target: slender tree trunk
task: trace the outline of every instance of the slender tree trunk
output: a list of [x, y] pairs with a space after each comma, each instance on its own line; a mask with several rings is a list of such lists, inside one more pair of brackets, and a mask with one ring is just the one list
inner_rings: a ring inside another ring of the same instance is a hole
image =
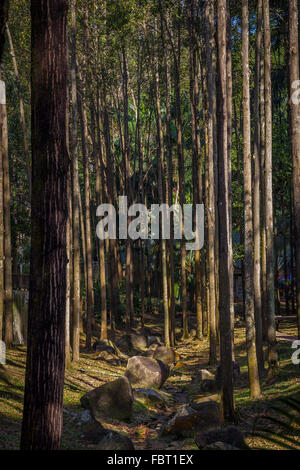
[[231, 314], [231, 328], [233, 361], [235, 356], [234, 351], [234, 324], [235, 320], [234, 303], [234, 276], [233, 255], [232, 232], [232, 164], [231, 160], [232, 138], [232, 62], [232, 40], [230, 8], [230, 0], [227, 0], [227, 56], [226, 62], [227, 66], [227, 106], [228, 110], [227, 133], [228, 170], [228, 186], [229, 208], [229, 264], [231, 266], [230, 273], [230, 294], [232, 298], [230, 302]]
[[5, 294], [4, 298], [5, 316], [5, 343], [7, 348], [11, 347], [13, 342], [13, 309], [12, 286], [12, 260], [11, 237], [11, 212], [10, 179], [9, 166], [8, 143], [7, 111], [6, 107], [5, 84], [4, 82], [1, 83], [2, 93], [2, 104], [0, 104], [0, 113], [1, 131], [2, 156], [3, 170], [3, 199], [4, 221], [4, 280]]
[[269, 0], [264, 0], [263, 4], [264, 22], [264, 51], [265, 55], [264, 66], [265, 94], [265, 208], [266, 230], [266, 262], [267, 276], [266, 280], [267, 300], [267, 315], [269, 354], [269, 364], [270, 372], [273, 372], [277, 364], [278, 360], [276, 341], [275, 314], [275, 301], [274, 278], [273, 218], [273, 199], [272, 176], [272, 103], [271, 80], [271, 42], [270, 21]]
[[219, 156], [218, 165], [219, 169], [218, 188], [219, 241], [219, 283], [221, 291], [219, 297], [220, 333], [220, 356], [222, 368], [222, 379], [221, 400], [222, 416], [224, 420], [233, 421], [235, 413], [234, 408], [233, 385], [232, 349], [231, 328], [231, 312], [230, 301], [232, 301], [230, 294], [230, 277], [229, 254], [230, 243], [229, 242], [229, 222], [228, 193], [228, 179], [227, 114], [227, 89], [226, 70], [227, 36], [226, 32], [227, 18], [227, 9], [226, 0], [217, 0], [217, 29], [218, 51], [218, 68], [220, 85], [218, 113], [219, 120], [218, 124], [219, 138], [219, 147], [218, 151]]
[[[3, 338], [4, 312], [5, 289], [4, 282], [4, 212], [3, 189], [3, 145], [2, 136], [3, 120], [2, 113], [0, 113], [0, 342]], [[0, 84], [0, 111], [5, 102], [5, 84], [1, 79]]]
[[[164, 138], [163, 133], [161, 113], [160, 94], [159, 71], [158, 56], [155, 59], [155, 83], [156, 105], [157, 124], [158, 144], [158, 184], [159, 200], [160, 204], [164, 204], [163, 181], [164, 148]], [[162, 276], [163, 305], [164, 307], [164, 333], [165, 345], [169, 347], [170, 345], [170, 322], [168, 298], [168, 289], [167, 266], [167, 251], [166, 242], [162, 232], [160, 235], [161, 254]], [[161, 227], [164, 226], [162, 222]]]
[[20, 122], [22, 130], [23, 136], [24, 152], [26, 161], [27, 169], [27, 173], [29, 188], [29, 194], [31, 194], [31, 168], [30, 155], [28, 141], [27, 129], [25, 117], [24, 104], [24, 100], [20, 80], [17, 62], [15, 53], [12, 39], [8, 25], [7, 26], [7, 34], [10, 50], [11, 55], [15, 74], [19, 97], [20, 117]]
[[263, 343], [262, 330], [262, 325], [261, 270], [260, 258], [261, 258], [260, 218], [260, 168], [260, 154], [261, 150], [260, 141], [260, 109], [259, 90], [261, 77], [260, 70], [262, 39], [262, 0], [259, 0], [257, 8], [257, 21], [256, 44], [255, 71], [254, 106], [254, 171], [253, 194], [253, 206], [254, 252], [254, 305], [256, 336], [256, 349], [260, 376], [262, 376], [264, 369]]
[[[190, 100], [192, 123], [192, 147], [193, 161], [192, 165], [193, 171], [193, 202], [194, 210], [196, 209], [196, 205], [201, 203], [202, 195], [202, 183], [200, 138], [199, 119], [199, 114], [198, 110], [199, 104], [199, 95], [197, 75], [197, 61], [196, 48], [197, 46], [194, 21], [195, 21], [195, 4], [194, 0], [190, 0], [188, 13], [189, 17], [188, 23], [189, 27], [189, 64], [190, 86]], [[195, 250], [195, 301], [197, 324], [196, 332], [199, 340], [202, 336], [202, 312], [201, 289], [201, 263], [200, 250]]]
[[206, 49], [207, 97], [207, 135], [208, 183], [208, 207], [207, 211], [208, 225], [208, 293], [209, 297], [208, 301], [209, 309], [209, 327], [210, 353], [209, 360], [210, 364], [216, 364], [217, 360], [217, 345], [216, 322], [216, 302], [215, 265], [215, 189], [214, 160], [217, 158], [214, 152], [214, 128], [216, 124], [216, 118], [214, 114], [214, 108], [213, 97], [216, 91], [214, 70], [212, 61], [213, 49], [215, 47], [214, 36], [214, 8], [210, 1], [206, 0], [205, 5], [204, 19], [205, 27], [205, 43]]
[[298, 4], [297, 0], [289, 0], [289, 19], [290, 63], [289, 67], [290, 71], [290, 84], [291, 132], [291, 137], [293, 161], [293, 185], [294, 207], [295, 234], [296, 262], [296, 294], [297, 308], [298, 330], [298, 336], [300, 340], [300, 108], [299, 99], [293, 99], [293, 95], [296, 86], [299, 86], [297, 82], [299, 79], [299, 51], [298, 24], [299, 20], [298, 13]]
[[72, 310], [73, 314], [72, 331], [72, 361], [79, 361], [80, 343], [80, 221], [79, 206], [80, 196], [79, 181], [78, 158], [78, 109], [77, 92], [76, 69], [76, 19], [75, 0], [71, 0], [70, 6], [71, 8], [71, 68], [70, 72], [71, 76], [71, 92], [72, 114], [72, 122], [70, 136], [70, 142], [72, 163], [71, 167], [72, 173], [72, 213], [73, 257], [72, 297]]
[[265, 97], [264, 74], [264, 65], [263, 42], [262, 42], [260, 68], [260, 84], [259, 88], [260, 100], [260, 175], [261, 215], [261, 286], [262, 308], [261, 312], [262, 314], [262, 324], [263, 340], [267, 342], [267, 300], [266, 277], [266, 230], [265, 207], [265, 134]]
[[21, 441], [21, 450], [54, 450], [60, 447], [62, 430], [65, 342], [66, 274], [67, 255], [66, 250], [66, 232], [68, 217], [68, 206], [67, 195], [69, 158], [67, 153], [66, 130], [67, 84], [67, 2], [63, 0], [42, 0], [32, 2], [31, 8], [32, 30], [32, 191], [31, 213], [32, 234], [28, 340], [24, 406]]
[[250, 398], [255, 399], [259, 398], [261, 394], [260, 389], [259, 376], [256, 349], [256, 339], [254, 309], [254, 295], [253, 272], [253, 236], [252, 191], [251, 145], [251, 129], [250, 106], [250, 81], [249, 58], [249, 21], [248, 0], [243, 0], [242, 7], [242, 58], [243, 80], [243, 125], [244, 159], [244, 209], [245, 231], [245, 307], [246, 329], [246, 340], [250, 389]]

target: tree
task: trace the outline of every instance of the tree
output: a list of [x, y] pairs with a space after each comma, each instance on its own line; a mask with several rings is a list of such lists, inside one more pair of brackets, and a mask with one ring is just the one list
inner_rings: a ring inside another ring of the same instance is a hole
[[71, 168], [72, 176], [72, 232], [73, 238], [72, 243], [73, 251], [73, 267], [72, 286], [73, 298], [72, 303], [73, 321], [72, 328], [73, 332], [72, 337], [72, 361], [79, 361], [80, 335], [80, 228], [79, 205], [80, 195], [78, 175], [78, 109], [77, 90], [76, 67], [76, 13], [74, 0], [71, 0], [70, 6], [71, 8], [71, 58], [70, 71], [71, 91], [72, 113], [72, 123], [70, 131], [70, 146], [72, 162]]
[[289, 54], [290, 96], [290, 114], [291, 140], [293, 163], [293, 185], [294, 207], [295, 232], [296, 258], [296, 278], [298, 333], [300, 339], [300, 108], [299, 99], [294, 96], [295, 90], [299, 85], [299, 51], [298, 24], [299, 20], [298, 9], [298, 4], [297, 0], [290, 0], [289, 5], [289, 43], [290, 47]]
[[233, 377], [232, 354], [231, 323], [231, 310], [230, 301], [233, 300], [230, 294], [230, 269], [233, 269], [229, 264], [229, 219], [228, 176], [227, 117], [227, 70], [226, 65], [227, 43], [227, 5], [226, 0], [217, 0], [217, 33], [218, 55], [218, 69], [220, 88], [218, 95], [218, 142], [219, 146], [218, 151], [218, 166], [219, 170], [218, 187], [218, 206], [219, 228], [219, 284], [220, 288], [219, 301], [220, 329], [220, 358], [222, 369], [222, 386], [221, 395], [222, 415], [224, 420], [233, 421], [234, 417]]
[[261, 75], [261, 64], [262, 32], [262, 0], [259, 0], [257, 8], [257, 22], [256, 45], [255, 70], [254, 106], [254, 171], [253, 194], [253, 219], [254, 241], [254, 304], [256, 335], [256, 345], [259, 371], [261, 376], [264, 370], [263, 342], [262, 329], [262, 306], [261, 283], [261, 247], [260, 224], [260, 208], [261, 200], [260, 196], [261, 164], [261, 149], [260, 98], [260, 81], [264, 79]]
[[255, 332], [253, 282], [253, 235], [252, 192], [252, 179], [251, 156], [251, 128], [250, 105], [250, 81], [249, 58], [249, 32], [248, 28], [249, 21], [248, 0], [243, 0], [242, 5], [242, 58], [243, 80], [243, 138], [244, 160], [244, 206], [245, 228], [245, 296], [246, 337], [248, 361], [248, 365], [250, 388], [250, 396], [253, 400], [261, 396], [260, 388], [256, 350], [256, 336]]
[[214, 96], [216, 91], [215, 74], [213, 64], [213, 50], [215, 46], [214, 37], [214, 10], [212, 2], [206, 1], [204, 14], [206, 59], [207, 79], [207, 99], [208, 103], [207, 128], [207, 139], [208, 179], [209, 183], [208, 190], [208, 209], [207, 213], [208, 219], [208, 270], [209, 292], [209, 328], [210, 350], [210, 364], [216, 364], [217, 358], [216, 309], [216, 297], [215, 292], [216, 288], [215, 277], [215, 193], [214, 189], [215, 185], [214, 162], [217, 157], [214, 151], [214, 129], [216, 126], [216, 118], [214, 104]]
[[68, 207], [67, 194], [69, 161], [66, 139], [67, 68], [67, 0], [34, 0], [31, 5], [32, 47], [32, 210], [31, 218], [32, 232], [28, 341], [23, 421], [22, 425], [21, 446], [22, 450], [47, 449], [58, 449], [61, 441], [65, 343], [66, 273], [66, 232], [68, 217]]
[[264, 193], [265, 195], [265, 209], [266, 233], [266, 280], [267, 302], [267, 329], [269, 349], [269, 367], [270, 373], [273, 373], [278, 361], [276, 341], [275, 314], [275, 300], [274, 277], [273, 231], [273, 198], [272, 175], [272, 101], [271, 78], [271, 44], [270, 19], [269, 0], [264, 0], [263, 5], [264, 31], [264, 51], [265, 55], [264, 60], [265, 114], [265, 187]]

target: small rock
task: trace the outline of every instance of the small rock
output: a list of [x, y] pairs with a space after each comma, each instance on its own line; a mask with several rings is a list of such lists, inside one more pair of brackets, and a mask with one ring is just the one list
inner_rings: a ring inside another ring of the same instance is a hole
[[81, 399], [81, 405], [85, 408], [90, 410], [95, 420], [100, 421], [103, 416], [115, 419], [128, 419], [132, 412], [133, 400], [134, 400], [131, 386], [127, 377], [121, 377], [114, 381], [104, 384], [85, 394]]
[[148, 341], [148, 347], [149, 347], [154, 344], [155, 345], [163, 345], [161, 338], [158, 336], [149, 336], [147, 337]]
[[130, 350], [139, 349], [143, 350], [146, 349], [148, 344], [147, 339], [145, 336], [134, 332], [132, 332], [127, 335], [126, 336], [127, 343]]
[[138, 333], [143, 336], [147, 338], [147, 337], [151, 337], [152, 333], [151, 329], [148, 327], [142, 327], [138, 329]]
[[171, 348], [164, 346], [160, 346], [155, 349], [153, 357], [155, 357], [153, 358], [163, 362], [169, 366], [172, 366], [179, 362], [180, 357], [178, 353], [172, 348]]
[[109, 344], [109, 340], [99, 340], [95, 342], [94, 341], [93, 348], [96, 352], [102, 352], [104, 351], [111, 354], [115, 354], [116, 356], [116, 351], [114, 347], [113, 347]]
[[97, 358], [97, 360], [104, 360], [109, 363], [116, 366], [120, 366], [121, 362], [118, 357], [111, 353], [109, 353], [109, 352], [104, 350], [100, 352]]
[[128, 437], [114, 431], [106, 430], [96, 447], [97, 450], [116, 450], [123, 451], [130, 450], [135, 450], [132, 442]]
[[199, 449], [202, 449], [217, 442], [221, 442], [236, 448], [239, 449], [247, 449], [248, 447], [245, 442], [244, 437], [240, 429], [234, 426], [230, 426], [225, 428], [217, 427], [203, 432], [203, 430], [196, 433], [195, 438], [195, 442]]
[[215, 380], [211, 380], [208, 379], [201, 381], [199, 385], [201, 393], [208, 393], [212, 394], [216, 392], [217, 390]]
[[160, 361], [149, 357], [139, 356], [134, 356], [128, 360], [126, 372], [125, 374], [128, 378], [131, 384], [141, 387], [148, 388], [159, 388], [162, 386], [169, 376], [169, 369], [167, 365]]
[[213, 427], [220, 425], [219, 406], [216, 402], [210, 401], [197, 404], [193, 403], [189, 405], [184, 405], [178, 409], [175, 415], [167, 423], [162, 429], [161, 434], [164, 435], [173, 434], [179, 436], [192, 436], [196, 429], [205, 429], [207, 430]]
[[143, 402], [147, 404], [149, 403], [156, 404], [163, 404], [167, 402], [166, 397], [161, 393], [156, 390], [152, 389], [149, 389], [137, 388], [133, 390], [135, 398], [138, 400]]
[[239, 450], [231, 445], [223, 442], [215, 442], [203, 448], [202, 450]]
[[197, 381], [210, 380], [214, 380], [215, 378], [214, 374], [206, 369], [201, 369], [194, 378], [193, 380]]

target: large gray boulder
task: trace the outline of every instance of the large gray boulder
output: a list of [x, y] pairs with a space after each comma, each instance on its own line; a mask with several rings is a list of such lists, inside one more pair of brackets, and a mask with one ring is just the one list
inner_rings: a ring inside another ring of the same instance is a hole
[[143, 356], [134, 356], [128, 360], [127, 367], [125, 374], [129, 380], [132, 386], [143, 388], [159, 388], [162, 386], [169, 376], [169, 367], [162, 362], [152, 358]]
[[85, 408], [90, 410], [95, 420], [99, 421], [104, 417], [121, 420], [129, 418], [132, 412], [132, 408], [134, 399], [132, 389], [129, 381], [127, 377], [121, 377], [114, 381], [104, 384], [85, 394], [81, 399], [81, 405]]
[[213, 401], [208, 401], [198, 404], [194, 403], [181, 406], [176, 413], [166, 424], [161, 431], [161, 435], [172, 435], [188, 437], [194, 435], [194, 433], [197, 429], [208, 430], [215, 427], [220, 426], [220, 412], [218, 403]]
[[179, 354], [172, 348], [171, 348], [164, 346], [158, 346], [154, 352], [153, 358], [157, 360], [159, 360], [166, 364], [170, 367], [175, 365], [179, 360]]

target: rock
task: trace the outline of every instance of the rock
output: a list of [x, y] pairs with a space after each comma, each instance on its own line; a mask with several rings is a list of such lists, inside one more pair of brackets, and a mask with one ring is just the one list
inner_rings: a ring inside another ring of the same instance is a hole
[[242, 433], [238, 427], [232, 426], [223, 428], [217, 427], [213, 429], [206, 431], [201, 430], [195, 434], [195, 442], [199, 449], [203, 449], [217, 442], [220, 442], [238, 449], [247, 449], [248, 447], [245, 442], [244, 437]]
[[162, 429], [161, 434], [166, 435], [171, 434], [179, 436], [192, 436], [195, 430], [199, 429], [206, 430], [220, 425], [219, 406], [215, 401], [207, 401], [199, 404], [194, 403], [181, 406], [173, 417], [167, 423]]
[[104, 360], [109, 363], [116, 366], [120, 366], [121, 362], [118, 358], [118, 357], [111, 353], [109, 353], [109, 352], [105, 350], [100, 352], [97, 358], [97, 360]]
[[126, 336], [127, 343], [130, 350], [136, 349], [140, 350], [139, 349], [143, 350], [146, 349], [148, 344], [147, 339], [146, 337], [140, 334], [133, 332], [132, 332], [127, 335]]
[[147, 337], [151, 337], [152, 333], [151, 329], [148, 327], [142, 327], [138, 329], [138, 333], [143, 336], [147, 338]]
[[85, 394], [81, 399], [81, 405], [85, 408], [90, 410], [95, 420], [99, 421], [104, 416], [115, 419], [128, 419], [132, 412], [132, 407], [134, 398], [131, 386], [127, 377], [121, 377], [114, 381], [104, 384]]
[[95, 342], [94, 341], [93, 348], [96, 352], [100, 352], [104, 351], [109, 353], [112, 354], [116, 355], [116, 351], [114, 347], [110, 345], [108, 340], [99, 340]]
[[103, 427], [99, 422], [93, 421], [85, 426], [83, 433], [83, 438], [89, 442], [96, 445], [96, 449], [101, 450], [134, 450], [134, 446], [129, 438], [117, 432], [105, 429]]
[[82, 435], [84, 439], [91, 443], [96, 444], [102, 439], [105, 432], [105, 430], [103, 426], [98, 422], [93, 419], [92, 420], [92, 421], [83, 425], [83, 433]]
[[[217, 369], [215, 379], [217, 390], [221, 390], [222, 384], [222, 367], [220, 364]], [[240, 377], [240, 368], [238, 363], [234, 361], [233, 362], [233, 381], [235, 385]]]
[[153, 358], [154, 354], [154, 350], [153, 350], [149, 349], [151, 350], [146, 351], [142, 354], [143, 356]]
[[131, 384], [139, 387], [148, 388], [160, 388], [164, 383], [167, 379], [169, 375], [169, 369], [167, 365], [158, 360], [149, 357], [141, 356], [133, 356], [128, 360], [126, 372], [125, 374], [128, 378]]
[[149, 336], [147, 337], [148, 343], [148, 347], [150, 347], [152, 345], [163, 345], [161, 338], [158, 336]]
[[114, 431], [106, 430], [96, 447], [97, 450], [116, 450], [123, 451], [130, 450], [135, 450], [132, 442], [128, 437]]
[[159, 360], [163, 362], [169, 366], [172, 366], [176, 364], [179, 360], [179, 356], [178, 354], [173, 348], [169, 348], [165, 346], [158, 346], [154, 352], [153, 358]]
[[167, 397], [162, 392], [152, 389], [137, 388], [133, 390], [134, 396], [137, 400], [141, 401], [146, 404], [166, 404], [168, 401]]
[[206, 369], [201, 369], [193, 379], [193, 380], [199, 382], [197, 381], [210, 380], [214, 380], [215, 378], [214, 374]]
[[86, 409], [78, 416], [76, 416], [76, 420], [74, 417], [74, 421], [76, 421], [76, 425], [78, 426], [82, 426], [87, 424], [90, 423], [94, 422], [94, 420], [90, 410]]
[[198, 404], [201, 403], [209, 401], [212, 401], [218, 403], [219, 397], [219, 395], [217, 394], [211, 394], [213, 395], [209, 395], [203, 396], [204, 395], [197, 396], [193, 398], [193, 402]]
[[222, 442], [215, 442], [203, 448], [202, 450], [238, 450], [240, 450], [234, 447], [229, 444]]
[[204, 380], [200, 382], [199, 387], [201, 392], [204, 393], [208, 393], [212, 394], [216, 392], [217, 390], [215, 380]]

